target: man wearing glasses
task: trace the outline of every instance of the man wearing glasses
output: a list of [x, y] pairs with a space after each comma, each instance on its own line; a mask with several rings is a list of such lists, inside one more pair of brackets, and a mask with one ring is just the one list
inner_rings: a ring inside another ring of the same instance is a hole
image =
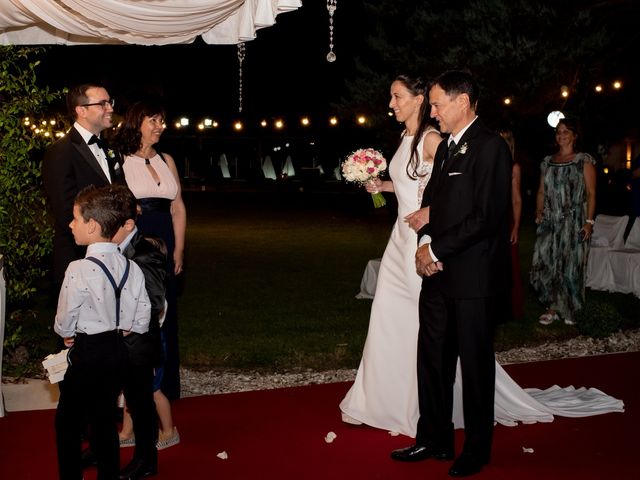
[[69, 224], [73, 217], [73, 205], [76, 194], [85, 187], [92, 184], [98, 188], [113, 183], [125, 183], [119, 154], [105, 145], [101, 136], [102, 131], [111, 127], [114, 102], [104, 87], [96, 84], [83, 84], [70, 89], [67, 95], [67, 108], [74, 121], [74, 125], [65, 136], [47, 148], [43, 161], [42, 170], [44, 186], [54, 218], [53, 272], [54, 288], [59, 288], [63, 281], [66, 268], [71, 261], [84, 257], [84, 248], [77, 246], [69, 228]]
[[[112, 127], [112, 120], [114, 101], [103, 86], [95, 84], [82, 84], [69, 89], [66, 100], [68, 111], [75, 123], [63, 137], [47, 148], [42, 165], [43, 182], [48, 201], [54, 217], [53, 262], [53, 294], [56, 301], [69, 263], [85, 256], [86, 247], [77, 246], [68, 224], [73, 220], [73, 205], [77, 193], [88, 185], [100, 187], [115, 183], [126, 184], [119, 153], [105, 145], [101, 135], [105, 129]], [[83, 451], [83, 466], [95, 464], [96, 459], [89, 448]], [[58, 385], [64, 389], [64, 381]]]

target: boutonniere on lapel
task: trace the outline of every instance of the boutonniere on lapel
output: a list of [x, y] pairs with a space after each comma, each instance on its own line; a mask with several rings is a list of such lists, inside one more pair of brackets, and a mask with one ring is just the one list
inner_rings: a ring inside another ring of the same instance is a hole
[[458, 156], [459, 155], [465, 155], [467, 151], [468, 147], [468, 146], [467, 142], [465, 142], [455, 151], [453, 156], [454, 158]]
[[109, 159], [114, 159], [116, 157], [115, 152], [111, 149], [110, 148], [106, 150], [106, 154]]

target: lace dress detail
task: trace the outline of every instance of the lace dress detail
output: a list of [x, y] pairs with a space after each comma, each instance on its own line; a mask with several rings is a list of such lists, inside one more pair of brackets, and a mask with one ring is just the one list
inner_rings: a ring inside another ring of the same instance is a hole
[[418, 172], [419, 176], [418, 181], [418, 194], [417, 203], [419, 207], [422, 202], [422, 198], [425, 189], [430, 178], [432, 174], [433, 168], [433, 163], [421, 162]]
[[433, 160], [429, 163], [425, 162], [422, 156], [424, 145], [424, 139], [428, 133], [434, 132], [439, 134], [438, 130], [432, 128], [428, 128], [425, 133], [418, 147], [420, 154], [420, 163], [418, 169], [418, 193], [417, 204], [419, 209], [422, 203], [422, 197], [427, 184], [432, 174], [433, 168]]
[[[364, 350], [354, 383], [340, 404], [344, 422], [359, 423], [415, 437], [418, 418], [417, 365], [418, 305], [422, 279], [415, 271], [415, 253], [417, 246], [417, 235], [404, 220], [404, 216], [419, 209], [423, 189], [419, 187], [420, 181], [410, 178], [405, 171], [410, 157], [412, 137], [404, 136], [388, 168], [398, 202], [398, 215], [381, 261]], [[503, 425], [513, 426], [518, 423], [551, 422], [556, 414], [573, 417], [593, 415], [623, 410], [623, 402], [594, 389], [553, 388], [543, 391], [522, 389], [496, 361], [495, 421]], [[456, 428], [463, 427], [462, 387], [458, 370], [454, 391], [454, 400], [452, 420]], [[430, 175], [429, 166], [425, 165], [424, 185], [428, 182]]]

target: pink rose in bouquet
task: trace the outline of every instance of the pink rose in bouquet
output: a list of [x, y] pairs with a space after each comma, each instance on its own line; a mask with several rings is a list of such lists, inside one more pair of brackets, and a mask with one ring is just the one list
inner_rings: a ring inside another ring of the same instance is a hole
[[[342, 164], [342, 173], [346, 181], [358, 183], [363, 185], [377, 178], [387, 167], [387, 162], [383, 155], [377, 150], [370, 148], [359, 149], [350, 154]], [[383, 195], [379, 192], [371, 194], [374, 202], [374, 207], [377, 208], [384, 206], [386, 202]]]

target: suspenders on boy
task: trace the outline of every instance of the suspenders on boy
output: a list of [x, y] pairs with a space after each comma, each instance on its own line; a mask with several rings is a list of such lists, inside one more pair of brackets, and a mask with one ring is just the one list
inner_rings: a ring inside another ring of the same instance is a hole
[[116, 285], [115, 279], [104, 263], [98, 259], [94, 257], [85, 257], [86, 259], [91, 261], [101, 267], [111, 284], [113, 288], [115, 293], [116, 305], [116, 330], [119, 330], [120, 308], [120, 303], [121, 293], [122, 289], [125, 284], [129, 274], [130, 267], [130, 263], [129, 259], [125, 259], [127, 260], [126, 267], [123, 276], [118, 285]]

